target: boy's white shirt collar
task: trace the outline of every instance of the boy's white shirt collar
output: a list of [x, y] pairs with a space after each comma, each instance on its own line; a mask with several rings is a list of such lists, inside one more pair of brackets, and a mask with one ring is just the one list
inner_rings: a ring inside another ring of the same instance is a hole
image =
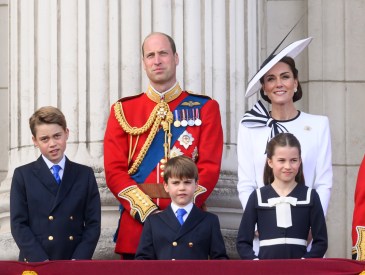
[[[58, 164], [61, 168], [61, 170], [59, 172], [60, 178], [62, 179], [63, 174], [65, 166], [65, 162], [66, 158], [64, 154], [61, 160]], [[56, 164], [53, 163], [42, 154], [42, 157], [49, 169], [51, 170], [52, 166]]]
[[178, 206], [173, 202], [171, 202], [171, 207], [176, 217], [176, 211], [181, 208], [185, 209], [187, 213], [183, 216], [183, 217], [184, 222], [190, 213], [193, 207], [193, 202], [191, 202], [185, 206], [184, 207], [180, 207]]

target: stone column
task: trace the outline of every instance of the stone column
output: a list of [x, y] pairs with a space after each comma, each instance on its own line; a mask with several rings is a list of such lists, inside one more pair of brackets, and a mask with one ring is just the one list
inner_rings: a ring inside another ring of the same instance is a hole
[[365, 25], [365, 19], [362, 12], [365, 8], [365, 1], [347, 1], [343, 0], [334, 2], [326, 1], [320, 3], [314, 0], [309, 0], [308, 9], [312, 11], [308, 18], [308, 29], [314, 40], [309, 50], [309, 68], [308, 72], [309, 78], [309, 97], [308, 104], [310, 112], [328, 115], [330, 123], [332, 140], [332, 156], [334, 177], [332, 193], [327, 218], [327, 225], [329, 237], [329, 248], [327, 253], [329, 257], [342, 257], [351, 258], [351, 229], [354, 200], [354, 194], [358, 170], [365, 153], [365, 129], [363, 121], [365, 114], [364, 104], [365, 100], [365, 53], [363, 45], [365, 44], [365, 34], [363, 30]]
[[103, 138], [106, 120], [109, 113], [109, 90], [108, 7], [104, 1], [81, 1], [67, 0], [59, 1], [40, 0], [36, 1], [11, 1], [9, 9], [10, 19], [10, 43], [11, 47], [10, 60], [10, 149], [8, 177], [1, 183], [0, 194], [0, 228], [1, 240], [0, 259], [16, 259], [18, 251], [10, 234], [9, 213], [9, 193], [13, 171], [18, 166], [34, 160], [39, 156], [39, 152], [33, 147], [28, 122], [29, 117], [37, 108], [47, 105], [58, 106], [65, 114], [70, 132], [66, 153], [70, 159], [93, 167], [97, 178], [102, 199], [102, 223], [103, 229], [95, 258], [113, 258], [112, 230], [109, 230], [110, 216], [112, 214], [113, 226], [117, 219], [117, 203], [106, 188], [103, 171]]
[[[103, 137], [111, 104], [121, 97], [137, 94], [145, 90], [148, 82], [141, 65], [140, 45], [145, 36], [153, 31], [167, 32], [175, 39], [181, 62], [178, 67], [178, 80], [184, 89], [208, 95], [219, 101], [225, 137], [225, 143], [220, 182], [208, 202], [209, 209], [219, 215], [230, 255], [236, 255], [234, 244], [236, 232], [242, 211], [236, 191], [236, 134], [237, 124], [246, 107], [243, 95], [247, 75], [246, 54], [246, 36], [255, 37], [256, 29], [247, 29], [247, 26], [257, 25], [255, 1], [251, 0], [246, 4], [242, 1], [148, 0], [135, 1], [125, 0], [61, 0], [17, 0], [9, 3], [10, 87], [10, 128], [9, 171], [0, 188], [0, 259], [16, 259], [18, 251], [10, 233], [9, 218], [9, 193], [13, 171], [18, 166], [35, 160], [40, 154], [32, 145], [28, 119], [35, 110], [44, 105], [58, 106], [66, 116], [70, 133], [66, 154], [70, 159], [93, 167], [96, 175], [102, 200], [102, 234], [94, 256], [98, 259], [115, 259], [112, 237], [117, 225], [118, 215], [118, 203], [106, 186], [103, 167]], [[247, 17], [246, 6], [251, 12]]]
[[8, 35], [9, 22], [8, 17], [8, 0], [0, 0], [0, 103], [0, 131], [2, 134], [0, 137], [0, 183], [6, 176], [7, 170], [8, 140], [8, 108], [9, 110], [8, 103], [9, 94], [8, 85], [9, 87], [8, 80], [9, 76], [8, 69], [8, 54], [9, 52]]

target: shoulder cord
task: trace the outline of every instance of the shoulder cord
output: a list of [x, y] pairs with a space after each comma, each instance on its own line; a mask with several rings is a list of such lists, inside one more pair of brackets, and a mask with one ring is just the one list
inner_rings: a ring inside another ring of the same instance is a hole
[[129, 152], [128, 163], [130, 162], [135, 152], [138, 141], [140, 135], [146, 132], [151, 128], [151, 130], [149, 134], [136, 159], [129, 170], [128, 169], [128, 174], [133, 175], [137, 171], [149, 148], [155, 136], [158, 131], [160, 125], [162, 126], [165, 133], [165, 143], [163, 144], [165, 153], [165, 158], [168, 159], [171, 142], [171, 124], [173, 121], [173, 115], [168, 105], [165, 101], [162, 101], [156, 105], [152, 111], [149, 118], [145, 124], [141, 128], [131, 127], [126, 120], [123, 110], [121, 102], [117, 102], [114, 106], [114, 110], [115, 116], [124, 131], [131, 136], [131, 144], [132, 142], [132, 137], [137, 135], [137, 140], [133, 150], [130, 145]]

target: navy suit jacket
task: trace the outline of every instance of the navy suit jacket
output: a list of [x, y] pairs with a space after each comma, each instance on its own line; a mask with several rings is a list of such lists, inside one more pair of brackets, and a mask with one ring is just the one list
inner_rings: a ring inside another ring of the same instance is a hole
[[41, 156], [35, 161], [15, 169], [10, 192], [10, 206], [11, 232], [20, 250], [19, 261], [36, 262], [50, 260], [91, 259], [97, 244], [100, 235], [101, 217], [101, 206], [98, 188], [93, 170], [89, 167], [72, 162], [66, 158], [65, 167], [61, 184], [58, 184]]
[[157, 214], [150, 215], [146, 220], [136, 255], [136, 259], [166, 260], [169, 259], [199, 259], [203, 260], [210, 259], [228, 259], [223, 238], [220, 229], [219, 221], [217, 216], [211, 213], [203, 211], [194, 205], [184, 224], [181, 226], [176, 217], [170, 205], [170, 206], [163, 211]]

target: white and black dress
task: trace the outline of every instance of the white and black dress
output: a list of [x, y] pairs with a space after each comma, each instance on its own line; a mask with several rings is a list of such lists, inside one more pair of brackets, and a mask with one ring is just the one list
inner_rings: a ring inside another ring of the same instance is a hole
[[[320, 200], [316, 191], [302, 184], [298, 184], [287, 197], [280, 197], [270, 184], [254, 191], [250, 196], [240, 224], [237, 239], [237, 249], [241, 259], [285, 259], [308, 258], [320, 258], [324, 256], [328, 245], [326, 224], [324, 215]], [[260, 247], [258, 255], [255, 255], [253, 248], [253, 242], [256, 223], [259, 234]], [[310, 228], [312, 232], [313, 240], [311, 250], [307, 252], [307, 239]]]

